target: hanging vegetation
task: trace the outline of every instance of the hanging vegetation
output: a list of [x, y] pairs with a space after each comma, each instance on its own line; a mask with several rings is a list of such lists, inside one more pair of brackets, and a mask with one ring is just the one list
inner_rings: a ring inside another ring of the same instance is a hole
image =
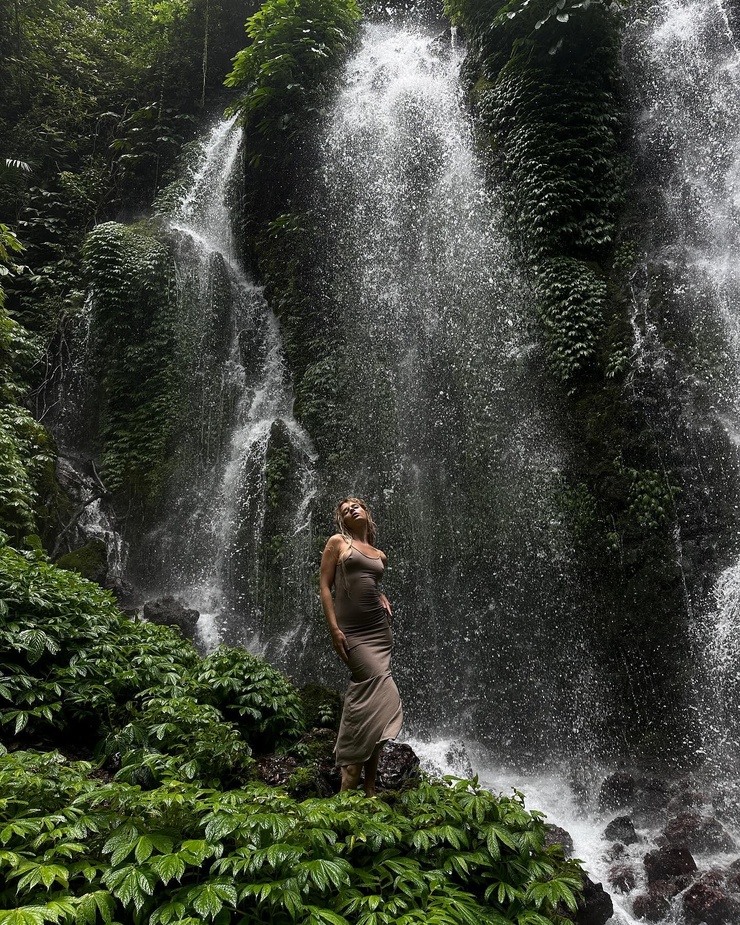
[[130, 496], [145, 502], [155, 501], [163, 482], [170, 441], [177, 416], [178, 388], [178, 362], [175, 353], [174, 315], [175, 302], [171, 264], [167, 248], [146, 224], [126, 226], [115, 223], [106, 223], [97, 226], [87, 239], [84, 250], [85, 265], [93, 294], [92, 361], [103, 385], [103, 402], [100, 431], [103, 443], [103, 476], [112, 492], [126, 487]]

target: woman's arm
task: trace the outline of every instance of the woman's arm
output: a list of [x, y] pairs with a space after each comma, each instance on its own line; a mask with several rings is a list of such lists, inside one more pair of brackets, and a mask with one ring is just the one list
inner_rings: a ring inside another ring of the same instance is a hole
[[335, 572], [343, 541], [340, 534], [336, 534], [328, 540], [322, 555], [320, 570], [320, 595], [322, 607], [332, 639], [332, 643], [336, 652], [345, 663], [349, 660], [347, 640], [344, 634], [338, 626], [331, 591], [334, 581]]
[[[389, 622], [392, 622], [393, 617], [390, 603], [386, 595], [381, 592], [379, 597], [381, 604], [386, 611]], [[384, 569], [387, 567], [387, 557], [382, 551], [378, 550]]]

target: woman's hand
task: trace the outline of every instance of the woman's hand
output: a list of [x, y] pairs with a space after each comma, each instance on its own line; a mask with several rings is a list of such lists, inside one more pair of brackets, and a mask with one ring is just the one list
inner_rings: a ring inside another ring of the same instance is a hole
[[337, 627], [332, 629], [331, 632], [332, 642], [335, 650], [344, 663], [349, 663], [349, 647], [344, 633]]
[[380, 602], [386, 612], [389, 622], [392, 622], [393, 618], [392, 611], [390, 603], [388, 599], [385, 594], [380, 593]]

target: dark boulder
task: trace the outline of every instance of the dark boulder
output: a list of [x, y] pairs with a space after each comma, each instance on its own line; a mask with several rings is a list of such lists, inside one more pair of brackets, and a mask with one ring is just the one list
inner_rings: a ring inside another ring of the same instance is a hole
[[729, 891], [735, 893], [740, 893], [740, 872], [730, 872], [726, 879], [726, 886]]
[[[302, 757], [299, 762], [291, 756], [268, 755], [257, 759], [257, 771], [259, 778], [271, 785], [286, 787], [290, 793], [298, 798], [313, 796], [328, 797], [338, 792], [341, 784], [341, 772], [335, 765], [333, 750], [337, 732], [326, 728], [314, 728], [302, 737], [299, 744]], [[398, 790], [408, 781], [415, 781], [419, 775], [419, 759], [409, 745], [389, 742], [381, 752], [378, 770], [377, 786], [378, 792]]]
[[134, 589], [132, 585], [121, 577], [108, 574], [103, 584], [104, 588], [112, 593], [116, 599], [118, 607], [125, 613], [129, 613], [138, 618], [138, 608], [134, 606]]
[[60, 568], [76, 572], [88, 580], [104, 585], [108, 575], [108, 566], [106, 544], [98, 538], [92, 538], [85, 544], [57, 558], [54, 564]]
[[684, 915], [687, 922], [705, 925], [736, 925], [740, 920], [740, 902], [724, 888], [701, 881], [691, 886], [683, 895], [683, 905]]
[[740, 893], [740, 858], [731, 863], [727, 869], [726, 880], [727, 889], [735, 893]]
[[604, 836], [608, 841], [620, 842], [625, 845], [629, 845], [638, 842], [638, 837], [631, 819], [627, 816], [619, 816], [612, 820], [607, 826], [604, 832]]
[[270, 754], [256, 758], [256, 771], [258, 778], [271, 786], [280, 786], [286, 788], [290, 794], [300, 800], [310, 797], [329, 797], [338, 791], [341, 783], [340, 772], [334, 765], [333, 750], [336, 734], [331, 730], [318, 728], [314, 728], [300, 739], [298, 744], [301, 755], [300, 760], [291, 755], [278, 755]]
[[611, 888], [617, 892], [625, 894], [630, 892], [635, 888], [638, 878], [638, 872], [632, 864], [619, 862], [613, 865], [609, 870], [607, 876], [607, 880]]
[[144, 603], [143, 614], [144, 618], [150, 622], [162, 625], [177, 626], [186, 638], [194, 638], [199, 616], [198, 611], [186, 608], [173, 597], [165, 597]]
[[578, 904], [578, 909], [575, 916], [576, 925], [604, 925], [613, 916], [613, 905], [611, 897], [604, 889], [601, 883], [594, 883], [587, 875], [584, 880], [583, 893], [583, 898]]
[[735, 846], [734, 840], [719, 822], [715, 818], [694, 813], [684, 813], [669, 822], [663, 831], [662, 838], [667, 845], [687, 845], [692, 851], [731, 851]]
[[615, 842], [608, 847], [603, 856], [606, 861], [614, 861], [622, 859], [627, 855], [626, 847], [621, 842]]
[[419, 777], [419, 758], [408, 744], [389, 742], [381, 751], [378, 769], [378, 790], [399, 790], [407, 781], [416, 781]]
[[671, 908], [672, 900], [679, 891], [675, 885], [667, 881], [659, 880], [650, 884], [646, 893], [640, 894], [633, 899], [633, 912], [636, 917], [651, 922], [660, 922], [667, 918]]
[[698, 881], [699, 882], [712, 886], [723, 886], [726, 880], [726, 872], [720, 868], [716, 867], [708, 870], [701, 874]]
[[708, 802], [705, 794], [693, 789], [683, 789], [671, 798], [666, 808], [669, 814], [676, 815], [692, 810], [699, 809]]
[[635, 784], [634, 777], [627, 772], [616, 772], [604, 780], [601, 786], [598, 801], [599, 809], [604, 812], [608, 812], [623, 809], [631, 803], [634, 794]]
[[556, 845], [562, 846], [565, 857], [572, 857], [574, 852], [574, 847], [572, 837], [566, 830], [559, 826], [547, 824], [545, 830], [544, 844], [549, 847]]
[[298, 760], [292, 756], [280, 755], [267, 755], [259, 757], [256, 761], [256, 774], [259, 779], [271, 786], [287, 786], [290, 779], [298, 767]]
[[640, 815], [649, 817], [662, 810], [668, 805], [672, 795], [671, 787], [665, 780], [658, 778], [644, 778], [636, 781], [633, 802], [634, 811]]
[[686, 846], [675, 845], [677, 846], [665, 846], [647, 853], [644, 858], [644, 865], [646, 870], [648, 882], [661, 881], [677, 876], [690, 874], [697, 870], [696, 864], [689, 850]]

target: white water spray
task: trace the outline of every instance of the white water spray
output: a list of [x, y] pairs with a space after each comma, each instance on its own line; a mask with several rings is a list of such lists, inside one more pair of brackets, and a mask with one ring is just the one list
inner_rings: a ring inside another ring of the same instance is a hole
[[281, 347], [279, 324], [260, 291], [243, 272], [232, 227], [233, 205], [230, 199], [238, 189], [240, 133], [232, 120], [216, 125], [168, 225], [177, 242], [177, 277], [180, 311], [178, 356], [190, 364], [187, 408], [174, 462], [168, 514], [147, 539], [148, 554], [152, 563], [149, 595], [171, 593], [201, 613], [198, 630], [204, 644], [210, 647], [226, 635], [231, 643], [241, 641], [280, 660], [282, 645], [273, 632], [266, 609], [263, 545], [270, 540], [264, 533], [269, 506], [267, 468], [272, 441], [283, 435], [299, 482], [295, 498], [285, 503], [294, 509], [287, 542], [294, 593], [282, 599], [286, 624], [299, 627], [310, 611], [307, 582], [303, 579], [310, 532], [310, 501], [314, 493], [313, 472], [314, 452], [308, 437], [293, 418], [293, 397]]

